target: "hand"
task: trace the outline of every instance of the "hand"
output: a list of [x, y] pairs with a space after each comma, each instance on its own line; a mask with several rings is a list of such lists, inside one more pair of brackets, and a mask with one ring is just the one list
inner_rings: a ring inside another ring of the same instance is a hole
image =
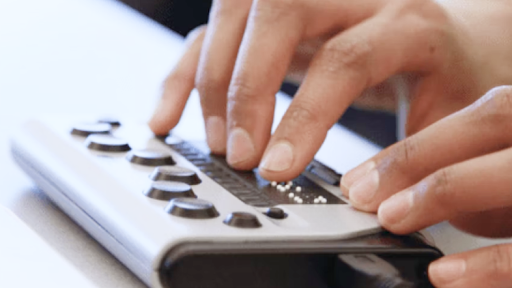
[[[414, 132], [471, 103], [486, 91], [510, 78], [509, 69], [495, 69], [510, 60], [510, 50], [501, 47], [512, 42], [512, 37], [500, 37], [509, 30], [507, 25], [493, 25], [510, 18], [502, 12], [510, 10], [510, 4], [505, 1], [456, 1], [399, 0], [327, 1], [303, 0], [217, 0], [213, 5], [208, 26], [189, 40], [190, 47], [166, 81], [162, 101], [149, 125], [156, 134], [165, 134], [178, 122], [190, 91], [196, 86], [200, 94], [209, 146], [214, 153], [227, 153], [227, 161], [237, 169], [250, 169], [258, 165], [261, 157], [260, 172], [264, 178], [279, 181], [292, 179], [301, 172], [322, 144], [328, 130], [351, 103], [366, 91], [380, 84], [388, 86], [386, 80], [399, 73], [412, 99], [408, 130]], [[297, 94], [274, 135], [270, 135], [276, 93], [286, 75], [299, 81], [307, 68], [307, 74]], [[393, 91], [393, 89], [376, 89], [380, 91]], [[493, 45], [498, 39], [501, 45]]]
[[[448, 219], [454, 226], [470, 233], [487, 237], [512, 237], [512, 86], [495, 88], [470, 106], [428, 127], [414, 135], [386, 149], [374, 157], [348, 173], [342, 179], [343, 192], [350, 198], [352, 205], [365, 211], [378, 211], [378, 219], [384, 227], [395, 233], [409, 233]], [[431, 265], [429, 275], [435, 287], [487, 287], [512, 287], [512, 243], [446, 257]]]

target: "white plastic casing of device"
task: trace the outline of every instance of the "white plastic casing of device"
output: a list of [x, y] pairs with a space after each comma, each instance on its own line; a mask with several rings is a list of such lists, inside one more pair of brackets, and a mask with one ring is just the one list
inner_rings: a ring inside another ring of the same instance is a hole
[[[70, 135], [73, 124], [94, 121], [94, 117], [68, 116], [64, 117], [52, 116], [30, 121], [20, 128], [12, 142], [12, 152], [18, 163], [52, 199], [59, 206], [147, 284], [152, 287], [162, 287], [158, 273], [163, 260], [170, 249], [182, 243], [201, 242], [252, 242], [313, 241], [351, 238], [376, 232], [381, 230], [375, 216], [357, 211], [348, 204], [310, 205], [291, 204], [279, 205], [289, 216], [281, 220], [272, 219], [263, 214], [263, 210], [246, 204], [217, 184], [182, 156], [154, 137], [146, 125], [121, 121], [123, 125], [112, 133], [117, 137], [128, 140], [132, 149], [151, 149], [170, 153], [178, 165], [196, 171], [202, 182], [192, 187], [197, 197], [212, 202], [221, 216], [211, 219], [189, 219], [171, 215], [163, 211], [168, 202], [146, 197], [143, 193], [151, 184], [149, 177], [154, 168], [133, 164], [125, 159], [126, 153], [110, 153], [90, 151], [84, 144], [85, 137]], [[263, 227], [255, 229], [244, 229], [228, 226], [222, 222], [230, 213], [241, 211], [256, 214]], [[313, 181], [338, 197], [342, 198], [339, 187], [329, 185], [311, 176]]]

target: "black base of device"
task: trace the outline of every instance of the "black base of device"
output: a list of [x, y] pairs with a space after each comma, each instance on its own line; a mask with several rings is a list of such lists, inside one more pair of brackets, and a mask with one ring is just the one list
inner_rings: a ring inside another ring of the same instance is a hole
[[324, 288], [422, 288], [433, 287], [429, 281], [427, 273], [428, 264], [443, 255], [439, 250], [425, 243], [420, 235], [396, 236], [386, 232], [348, 240], [307, 242], [257, 243], [194, 243], [184, 244], [174, 248], [168, 255], [162, 265], [160, 272], [162, 284], [167, 288], [197, 287], [226, 288], [233, 287], [256, 288], [264, 287], [295, 288], [307, 287]]

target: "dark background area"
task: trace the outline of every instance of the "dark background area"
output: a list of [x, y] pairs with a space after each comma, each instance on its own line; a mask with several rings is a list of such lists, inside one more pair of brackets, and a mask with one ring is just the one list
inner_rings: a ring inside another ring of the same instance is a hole
[[[211, 5], [212, 0], [120, 0], [123, 2], [165, 26], [182, 35], [186, 36], [189, 31], [202, 24], [207, 23], [209, 10]], [[339, 120], [340, 124], [383, 147], [388, 146], [396, 142], [396, 117], [388, 113], [371, 111], [366, 111], [353, 108], [349, 108]], [[288, 83], [284, 83], [280, 90], [286, 93], [293, 96], [298, 88], [294, 85]]]

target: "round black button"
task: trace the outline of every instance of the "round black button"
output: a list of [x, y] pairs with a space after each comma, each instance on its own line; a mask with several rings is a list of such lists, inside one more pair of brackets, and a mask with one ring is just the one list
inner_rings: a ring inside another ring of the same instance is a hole
[[254, 215], [250, 213], [244, 212], [232, 212], [224, 221], [224, 223], [230, 226], [236, 227], [239, 228], [257, 228], [262, 226], [257, 217]]
[[107, 117], [103, 117], [98, 120], [98, 123], [104, 123], [109, 124], [114, 127], [119, 127], [121, 125], [120, 121], [115, 118]]
[[127, 158], [131, 163], [148, 166], [155, 166], [174, 165], [175, 163], [173, 159], [170, 154], [156, 151], [146, 150], [138, 150], [129, 152]]
[[93, 124], [79, 124], [74, 126], [71, 132], [71, 134], [79, 136], [88, 136], [92, 134], [107, 134], [111, 132], [112, 127], [110, 124], [102, 123], [95, 123]]
[[278, 219], [283, 219], [287, 216], [285, 212], [280, 208], [275, 207], [271, 207], [264, 213], [265, 215], [271, 218]]
[[127, 141], [108, 135], [94, 134], [89, 136], [88, 136], [85, 142], [86, 147], [93, 150], [109, 152], [123, 152], [128, 151], [131, 149]]
[[205, 200], [194, 198], [176, 198], [171, 200], [169, 204], [166, 208], [166, 212], [172, 215], [186, 218], [201, 219], [214, 218], [220, 215], [219, 214], [213, 204]]
[[186, 197], [194, 198], [197, 196], [193, 192], [191, 188], [188, 184], [178, 182], [162, 181], [158, 181], [153, 183], [152, 183], [151, 187], [147, 189], [144, 193], [147, 197], [160, 200], [170, 200], [175, 198]]
[[173, 166], [161, 166], [156, 168], [150, 176], [151, 179], [155, 181], [174, 181], [186, 183], [190, 185], [195, 185], [201, 183], [201, 181], [197, 175], [194, 171], [183, 167]]

